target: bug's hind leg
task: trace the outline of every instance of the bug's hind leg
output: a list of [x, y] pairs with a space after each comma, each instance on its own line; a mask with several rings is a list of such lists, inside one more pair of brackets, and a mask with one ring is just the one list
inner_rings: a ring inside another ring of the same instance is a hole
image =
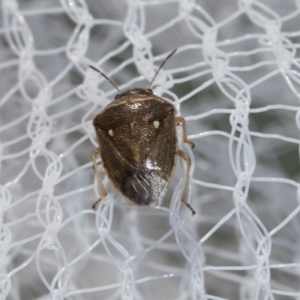
[[191, 159], [190, 158], [186, 153], [179, 149], [178, 148], [177, 155], [186, 161], [187, 165], [186, 172], [184, 189], [182, 195], [181, 200], [191, 211], [193, 216], [196, 212], [187, 201], [188, 190], [188, 186], [190, 181], [189, 179], [190, 175]]
[[184, 118], [182, 117], [176, 117], [176, 126], [181, 125], [183, 129], [183, 141], [188, 144], [189, 144], [192, 149], [195, 147], [194, 143], [189, 140], [188, 141], [186, 127], [186, 122]]
[[107, 195], [108, 194], [106, 189], [103, 183], [99, 174], [98, 166], [103, 163], [101, 162], [97, 162], [97, 161], [96, 157], [100, 155], [100, 151], [99, 148], [94, 148], [91, 154], [91, 155], [93, 163], [93, 167], [99, 186], [101, 190], [102, 195], [93, 205], [93, 209], [96, 210], [97, 206]]

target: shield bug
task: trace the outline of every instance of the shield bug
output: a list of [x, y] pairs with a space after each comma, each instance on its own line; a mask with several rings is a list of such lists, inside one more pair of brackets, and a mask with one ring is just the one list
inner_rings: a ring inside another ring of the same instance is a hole
[[[190, 157], [184, 152], [178, 148], [176, 126], [181, 124], [183, 131], [183, 141], [193, 148], [194, 144], [187, 138], [185, 118], [176, 117], [176, 109], [170, 102], [153, 94], [151, 87], [159, 71], [170, 57], [176, 52], [175, 48], [161, 64], [154, 76], [147, 89], [133, 88], [123, 92], [103, 73], [95, 67], [89, 66], [94, 70], [98, 72], [114, 86], [118, 92], [113, 102], [108, 105], [94, 118], [93, 123], [100, 146], [92, 151], [92, 158], [96, 175], [102, 194], [99, 200], [94, 203], [93, 208], [96, 209], [97, 204], [105, 198], [107, 191], [100, 177], [98, 170], [99, 164], [103, 164], [106, 173], [113, 184], [126, 198], [139, 205], [149, 205], [160, 200], [163, 196], [174, 171], [178, 157], [184, 159], [187, 164], [184, 189], [180, 200], [195, 214], [194, 210], [187, 201], [190, 168], [191, 162]], [[101, 156], [101, 162], [97, 162], [97, 156]]]

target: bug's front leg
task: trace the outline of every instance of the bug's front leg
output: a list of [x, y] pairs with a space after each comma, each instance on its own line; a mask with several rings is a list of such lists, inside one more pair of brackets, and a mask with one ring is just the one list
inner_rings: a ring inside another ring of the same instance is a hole
[[93, 205], [93, 209], [96, 210], [97, 205], [108, 195], [107, 191], [100, 177], [98, 167], [102, 162], [97, 162], [96, 157], [100, 155], [100, 151], [99, 148], [94, 148], [91, 154], [91, 155], [93, 163], [93, 167], [99, 186], [101, 190], [102, 195]]
[[181, 199], [181, 200], [191, 211], [193, 216], [196, 212], [187, 201], [188, 189], [189, 182], [190, 182], [189, 178], [190, 174], [191, 160], [189, 156], [184, 152], [182, 150], [178, 149], [177, 151], [177, 155], [186, 161], [187, 165], [186, 171], [185, 184]]
[[189, 144], [192, 149], [195, 147], [194, 143], [189, 140], [188, 140], [187, 136], [186, 123], [185, 119], [182, 117], [176, 117], [176, 126], [181, 125], [183, 129], [183, 141], [188, 144]]

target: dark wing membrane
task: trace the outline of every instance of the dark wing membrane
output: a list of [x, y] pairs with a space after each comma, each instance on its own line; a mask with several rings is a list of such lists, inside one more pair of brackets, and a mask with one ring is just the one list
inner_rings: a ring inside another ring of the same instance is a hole
[[161, 178], [159, 173], [154, 171], [144, 170], [140, 170], [136, 169], [131, 172], [128, 172], [121, 190], [122, 192], [127, 198], [140, 205], [148, 205], [158, 200], [166, 185], [166, 182]]
[[[97, 133], [99, 140], [102, 160], [109, 177], [117, 188], [129, 199], [138, 204], [147, 205], [159, 199], [167, 184], [172, 171], [175, 159], [176, 149], [176, 135], [173, 115], [160, 121], [160, 127], [156, 129], [152, 122], [142, 122], [126, 124], [113, 130], [113, 136], [110, 136], [105, 132], [99, 129]], [[167, 131], [167, 134], [163, 134]]]

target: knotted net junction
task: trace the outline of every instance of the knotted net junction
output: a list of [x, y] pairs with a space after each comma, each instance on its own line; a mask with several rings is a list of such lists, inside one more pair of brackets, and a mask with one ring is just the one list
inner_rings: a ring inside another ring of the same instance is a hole
[[[300, 77], [299, 69], [300, 1], [275, 1], [229, 0], [225, 1], [167, 0], [160, 1], [132, 0], [125, 1], [67, 0], [27, 1], [1, 0], [0, 44], [0, 299], [241, 299], [300, 299], [299, 174], [299, 121]], [[112, 190], [109, 181], [105, 178], [110, 194], [94, 212], [91, 207], [100, 194], [90, 160], [90, 152], [97, 144], [92, 124], [94, 116], [115, 97], [116, 90], [103, 78], [88, 68], [89, 64], [97, 66], [123, 90], [133, 86], [146, 87], [161, 61], [176, 47], [178, 52], [164, 67], [157, 78], [154, 87], [155, 94], [170, 100], [187, 121], [188, 135], [197, 147], [192, 151], [180, 141], [180, 147], [192, 157], [190, 203], [198, 213], [193, 218], [180, 201], [186, 165], [180, 160], [162, 205], [145, 209], [134, 206]]]

